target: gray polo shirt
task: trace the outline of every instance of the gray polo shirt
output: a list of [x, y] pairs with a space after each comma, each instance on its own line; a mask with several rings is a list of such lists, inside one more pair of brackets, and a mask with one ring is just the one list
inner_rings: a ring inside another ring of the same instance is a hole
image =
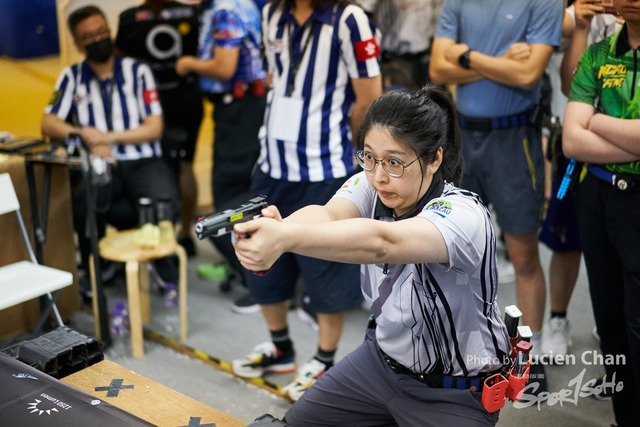
[[[441, 195], [420, 203], [418, 209], [408, 216], [417, 216], [432, 222], [442, 234], [447, 245], [449, 257], [448, 264], [362, 265], [361, 270], [363, 295], [371, 307], [377, 323], [376, 335], [380, 348], [387, 354], [414, 372], [435, 373], [458, 376], [474, 376], [501, 368], [510, 350], [507, 332], [496, 300], [497, 288], [497, 268], [495, 250], [495, 236], [488, 211], [477, 195], [447, 183]], [[334, 197], [346, 198], [355, 204], [363, 217], [388, 222], [395, 221], [391, 210], [382, 204], [362, 171], [347, 181]]]

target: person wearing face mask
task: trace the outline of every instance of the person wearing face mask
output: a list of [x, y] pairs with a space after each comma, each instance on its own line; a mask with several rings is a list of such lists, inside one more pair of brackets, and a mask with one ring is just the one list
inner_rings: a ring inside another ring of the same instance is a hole
[[[84, 6], [69, 14], [67, 23], [77, 49], [87, 58], [83, 61], [65, 68], [58, 79], [50, 103], [45, 109], [41, 126], [43, 135], [52, 139], [65, 140], [73, 133], [80, 134], [86, 143], [93, 158], [102, 158], [111, 164], [111, 181], [96, 188], [96, 219], [99, 237], [103, 237], [107, 222], [120, 229], [135, 228], [138, 224], [137, 200], [144, 196], [156, 200], [161, 196], [169, 195], [174, 215], [180, 212], [178, 189], [170, 168], [161, 158], [160, 138], [163, 130], [163, 116], [155, 81], [149, 67], [133, 59], [116, 56], [110, 30], [104, 13], [96, 6]], [[82, 176], [78, 171], [71, 174], [72, 187], [74, 226], [78, 234], [81, 257], [81, 268], [86, 269], [90, 252], [90, 243], [86, 233], [87, 212]], [[80, 282], [81, 292], [86, 299], [90, 298], [88, 278], [86, 274]]]
[[456, 112], [447, 92], [431, 84], [417, 91], [393, 90], [385, 93], [368, 108], [358, 134], [360, 149], [355, 156], [363, 170], [346, 181], [326, 204], [305, 206], [283, 219], [275, 205], [262, 210], [263, 218], [235, 225], [237, 256], [244, 266], [253, 271], [269, 270], [283, 254], [290, 253], [332, 261], [361, 265], [361, 288], [375, 319], [369, 326], [363, 343], [320, 377], [285, 414], [285, 421], [292, 426], [344, 426], [367, 425], [432, 426], [455, 425], [492, 426], [498, 421], [499, 411], [489, 413], [480, 403], [483, 379], [501, 369], [510, 349], [507, 331], [497, 303], [497, 273], [494, 232], [488, 210], [476, 194], [457, 187], [462, 176], [463, 164]]

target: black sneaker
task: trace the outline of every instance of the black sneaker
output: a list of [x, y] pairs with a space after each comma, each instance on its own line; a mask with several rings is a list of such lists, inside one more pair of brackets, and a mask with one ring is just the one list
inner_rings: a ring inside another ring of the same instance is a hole
[[255, 347], [249, 355], [232, 361], [232, 372], [236, 375], [245, 378], [257, 378], [268, 372], [282, 374], [295, 372], [296, 368], [295, 361], [295, 352], [293, 347], [285, 354], [280, 351], [272, 342], [265, 342]]
[[278, 419], [269, 414], [265, 414], [255, 419], [255, 421], [247, 425], [247, 427], [291, 427], [291, 425], [287, 423], [283, 420]]
[[312, 309], [310, 305], [310, 298], [308, 295], [304, 295], [301, 302], [301, 306], [297, 310], [298, 318], [302, 321], [308, 324], [314, 331], [318, 332], [319, 328], [316, 314]]
[[81, 297], [83, 304], [87, 306], [92, 306], [93, 293], [91, 289], [91, 284], [89, 276], [86, 274], [81, 276], [79, 280], [79, 293]]
[[161, 258], [148, 263], [150, 275], [155, 282], [160, 293], [163, 293], [166, 289], [168, 283], [178, 283], [179, 275], [177, 256], [169, 256], [167, 257]]
[[102, 284], [106, 284], [113, 280], [116, 276], [118, 272], [118, 265], [114, 262], [107, 260], [101, 259], [100, 265]]
[[593, 391], [591, 396], [598, 400], [603, 401], [610, 401], [612, 398], [614, 392], [612, 383], [606, 383], [606, 375], [594, 381], [596, 382], [591, 386]]
[[249, 293], [233, 302], [231, 309], [235, 312], [241, 314], [248, 314], [258, 312], [260, 311], [260, 306], [253, 299]]

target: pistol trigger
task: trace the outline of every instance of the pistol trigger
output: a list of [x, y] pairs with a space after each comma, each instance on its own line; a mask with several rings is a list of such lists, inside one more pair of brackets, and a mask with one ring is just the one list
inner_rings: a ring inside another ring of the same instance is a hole
[[231, 240], [232, 244], [233, 244], [237, 243], [237, 239], [235, 231], [232, 230], [231, 233]]

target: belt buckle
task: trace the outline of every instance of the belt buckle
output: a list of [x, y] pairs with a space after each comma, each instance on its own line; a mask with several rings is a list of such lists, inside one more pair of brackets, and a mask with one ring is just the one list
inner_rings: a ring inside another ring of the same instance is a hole
[[622, 178], [618, 179], [617, 180], [616, 185], [620, 190], [625, 191], [629, 188], [628, 184], [626, 180]]
[[624, 191], [632, 191], [638, 189], [638, 182], [639, 182], [637, 178], [632, 176], [618, 175], [614, 175], [613, 179], [613, 183], [619, 190]]

